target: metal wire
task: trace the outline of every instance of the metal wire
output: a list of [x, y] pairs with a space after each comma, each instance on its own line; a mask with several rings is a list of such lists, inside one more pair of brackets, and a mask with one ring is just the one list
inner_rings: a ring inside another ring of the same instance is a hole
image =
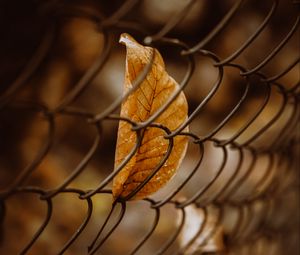
[[[286, 205], [281, 205], [282, 197], [289, 193], [299, 194], [296, 166], [297, 155], [293, 151], [294, 146], [299, 146], [299, 135], [297, 131], [299, 116], [299, 79], [294, 86], [283, 85], [280, 79], [299, 67], [299, 50], [297, 56], [276, 74], [268, 75], [265, 69], [286, 46], [291, 39], [296, 38], [299, 25], [299, 14], [295, 15], [293, 24], [285, 27], [285, 34], [272, 50], [266, 49], [267, 54], [253, 68], [241, 63], [237, 60], [261, 35], [279, 12], [278, 5], [285, 0], [268, 1], [268, 9], [262, 22], [240, 47], [223, 59], [213, 49], [207, 45], [226, 30], [233, 18], [241, 12], [246, 1], [236, 1], [215, 26], [202, 38], [195, 38], [193, 43], [175, 37], [172, 31], [190, 12], [197, 1], [191, 1], [156, 32], [150, 31], [137, 21], [125, 19], [142, 1], [128, 0], [107, 16], [67, 4], [52, 1], [39, 8], [44, 12], [48, 12], [54, 17], [74, 16], [93, 21], [104, 35], [104, 47], [94, 64], [89, 68], [54, 108], [40, 103], [23, 101], [18, 98], [18, 93], [37, 72], [48, 54], [50, 54], [59, 23], [54, 21], [49, 23], [44, 36], [31, 58], [20, 73], [0, 96], [0, 111], [9, 111], [13, 109], [20, 114], [24, 111], [38, 113], [42, 115], [48, 129], [41, 148], [31, 162], [15, 176], [14, 181], [0, 191], [0, 231], [2, 231], [7, 216], [6, 205], [9, 199], [28, 193], [35, 195], [47, 207], [43, 221], [26, 245], [21, 249], [20, 254], [32, 254], [31, 249], [39, 240], [41, 235], [50, 225], [55, 207], [53, 200], [62, 194], [74, 194], [86, 204], [86, 215], [81, 224], [57, 254], [66, 254], [86, 229], [94, 212], [95, 197], [100, 195], [111, 196], [109, 186], [114, 178], [135, 154], [142, 143], [144, 130], [149, 127], [161, 129], [165, 134], [168, 144], [167, 152], [151, 173], [133, 192], [123, 199], [115, 201], [98, 231], [86, 246], [86, 254], [100, 254], [104, 245], [115, 233], [126, 216], [130, 213], [128, 209], [129, 200], [147, 184], [166, 162], [173, 148], [173, 141], [176, 136], [186, 136], [190, 143], [197, 147], [197, 159], [193, 166], [179, 183], [167, 194], [159, 199], [144, 199], [150, 215], [154, 215], [152, 223], [146, 233], [137, 240], [135, 245], [128, 254], [137, 254], [151, 239], [159, 234], [157, 230], [162, 223], [162, 211], [169, 206], [177, 212], [178, 224], [169, 237], [153, 254], [175, 254], [172, 248], [178, 241], [189, 215], [187, 208], [193, 205], [204, 213], [204, 220], [197, 232], [184, 247], [177, 250], [177, 254], [185, 254], [198, 237], [204, 235], [200, 248], [206, 244], [224, 222], [229, 214], [237, 213], [231, 232], [226, 234], [225, 246], [227, 254], [270, 254], [271, 248], [261, 248], [265, 253], [258, 252], [257, 242], [268, 242], [278, 254], [283, 254], [285, 245], [289, 240], [289, 233], [294, 233], [297, 227], [289, 224], [289, 217], [281, 224], [272, 228], [271, 222], [277, 209]], [[164, 47], [175, 48], [182, 63], [185, 67], [183, 78], [179, 83], [179, 88], [165, 103], [162, 107], [145, 122], [135, 122], [116, 113], [123, 101], [139, 87], [151, 69], [155, 54], [154, 50], [151, 60], [135, 80], [131, 90], [114, 101], [101, 112], [94, 112], [72, 105], [77, 98], [89, 89], [94, 78], [103, 68], [109, 58], [115, 43], [112, 37], [121, 30], [133, 31], [144, 39], [144, 43], [156, 47]], [[96, 131], [90, 147], [82, 159], [63, 181], [55, 187], [49, 189], [33, 186], [27, 186], [27, 182], [45, 159], [53, 146], [60, 116], [67, 116], [88, 125]], [[109, 121], [115, 122], [124, 121], [131, 125], [136, 135], [136, 145], [120, 165], [103, 178], [95, 188], [87, 190], [71, 187], [86, 169], [88, 164], [96, 154], [104, 136], [103, 125]], [[165, 126], [154, 122], [184, 89], [188, 87], [198, 65], [195, 59], [199, 57], [207, 59], [218, 74], [215, 82], [205, 96], [191, 111], [187, 120], [175, 130], [171, 131]], [[208, 111], [207, 106], [224, 85], [225, 74], [229, 69], [239, 73], [241, 92], [238, 99], [226, 116], [205, 133], [197, 130], [186, 132], [185, 128], [198, 120], [203, 112]], [[207, 146], [211, 146], [218, 151], [219, 166], [213, 171], [213, 175], [205, 179], [206, 183], [186, 198], [177, 198], [181, 191], [193, 184], [193, 180], [206, 174], [198, 171], [209, 156]], [[244, 107], [251, 99], [251, 94], [254, 89], [259, 95], [260, 101], [239, 127], [226, 138], [218, 136], [234, 118], [243, 112]], [[241, 139], [257, 121], [268, 107], [274, 95], [280, 97], [281, 101], [274, 115], [256, 129], [245, 139]], [[214, 206], [218, 212], [215, 224], [209, 232], [204, 232], [209, 216], [209, 206]], [[222, 179], [230, 164], [230, 159], [233, 154], [237, 155], [236, 164], [227, 175], [227, 180]], [[281, 122], [284, 117], [284, 122], [277, 133], [268, 138], [268, 131]], [[255, 181], [246, 195], [242, 191], [249, 181], [253, 183], [253, 177]], [[254, 206], [261, 202], [262, 208], [258, 216]], [[255, 142], [265, 137], [263, 147]], [[256, 179], [252, 176], [258, 171], [261, 175]], [[263, 160], [268, 163], [263, 167], [259, 163]], [[114, 218], [115, 210], [119, 210], [118, 216]], [[287, 3], [294, 4], [296, 9], [299, 2]], [[220, 186], [217, 191], [212, 192], [216, 186]], [[277, 251], [277, 243], [281, 248]]]

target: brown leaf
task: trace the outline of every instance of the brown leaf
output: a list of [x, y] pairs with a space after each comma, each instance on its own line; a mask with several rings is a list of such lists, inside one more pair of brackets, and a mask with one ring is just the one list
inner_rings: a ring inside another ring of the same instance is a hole
[[[163, 60], [159, 52], [154, 48], [154, 61], [150, 71], [144, 80], [140, 85], [123, 103], [121, 109], [121, 115], [137, 122], [144, 122], [166, 103], [168, 99], [179, 87], [175, 80], [166, 73]], [[151, 173], [161, 161], [168, 150], [169, 140], [164, 138], [166, 134], [161, 128], [148, 127], [144, 132], [144, 134], [141, 145], [136, 153], [113, 180], [113, 195], [115, 199], [119, 197], [126, 197], [144, 181]], [[178, 168], [185, 154], [188, 140], [186, 136], [175, 136], [171, 153], [165, 163], [149, 182], [132, 198], [135, 199], [141, 199], [146, 197], [155, 192], [168, 182]], [[127, 52], [126, 61], [126, 69], [124, 87], [124, 93], [132, 87], [132, 83], [146, 65], [151, 60], [152, 48], [143, 46], [138, 43], [128, 34], [122, 34], [120, 40], [121, 43], [126, 45]], [[182, 124], [187, 119], [188, 108], [187, 101], [182, 91], [168, 108], [154, 121], [167, 127], [172, 131]], [[130, 129], [133, 127], [127, 122], [121, 121], [119, 124], [115, 161], [115, 169], [132, 150], [136, 144], [136, 133]]]

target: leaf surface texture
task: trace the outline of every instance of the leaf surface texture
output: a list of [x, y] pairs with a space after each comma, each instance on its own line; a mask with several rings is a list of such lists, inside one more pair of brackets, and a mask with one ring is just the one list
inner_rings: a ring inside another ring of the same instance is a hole
[[[149, 72], [146, 77], [136, 90], [133, 91], [123, 103], [121, 107], [121, 116], [126, 117], [136, 122], [143, 122], [148, 120], [157, 110], [161, 108], [172, 95], [179, 87], [176, 81], [166, 73], [164, 62], [159, 52], [155, 49], [143, 46], [138, 43], [128, 34], [121, 34], [120, 42], [126, 46], [126, 66], [124, 86], [124, 93], [131, 89], [133, 82], [151, 60], [152, 54], [154, 54], [154, 59]], [[141, 144], [134, 156], [129, 161], [125, 166], [115, 177], [113, 181], [113, 195], [115, 199], [120, 197], [124, 198], [137, 188], [155, 169], [166, 154], [169, 146], [169, 140], [163, 137], [167, 134], [163, 129], [155, 127], [147, 127], [143, 132], [143, 136]], [[150, 180], [132, 199], [142, 199], [150, 195], [158, 190], [168, 182], [175, 173], [179, 166], [185, 154], [188, 142], [187, 137], [180, 135], [175, 137], [171, 152], [167, 160], [155, 175]], [[178, 127], [187, 119], [188, 107], [186, 99], [182, 91], [178, 96], [154, 122], [162, 125], [173, 131]], [[115, 160], [115, 169], [134, 148], [137, 142], [137, 136], [130, 123], [124, 121], [120, 121], [118, 131]]]

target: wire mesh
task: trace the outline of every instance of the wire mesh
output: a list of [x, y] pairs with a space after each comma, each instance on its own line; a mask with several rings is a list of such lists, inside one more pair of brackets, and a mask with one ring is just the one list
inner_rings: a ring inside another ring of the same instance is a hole
[[[145, 1], [129, 0], [104, 2], [30, 1], [17, 7], [4, 1], [1, 5], [3, 12], [1, 23], [12, 22], [13, 33], [5, 23], [2, 44], [3, 59], [0, 64], [4, 70], [1, 74], [3, 84], [0, 95], [1, 121], [1, 183], [0, 202], [1, 254], [299, 254], [299, 171], [298, 167], [299, 147], [299, 2], [295, 1], [179, 1]], [[166, 61], [166, 66], [179, 83], [180, 89], [153, 115], [145, 122], [137, 123], [118, 114], [122, 102], [146, 77], [153, 63], [146, 65], [133, 84], [133, 88], [126, 96], [121, 91], [124, 60], [123, 49], [116, 43], [121, 32], [128, 32], [145, 44], [159, 49]], [[151, 126], [165, 131], [171, 148], [151, 175], [123, 200], [112, 203], [111, 184], [113, 178], [131, 158], [141, 143], [141, 131]], [[152, 197], [139, 201], [129, 201], [155, 174], [167, 159], [172, 148], [172, 140], [179, 135], [189, 137], [189, 149], [181, 168], [167, 186]], [[156, 118], [164, 111], [183, 89], [186, 93], [190, 109], [188, 118], [175, 132], [155, 123]], [[120, 120], [128, 122], [137, 135], [136, 147], [119, 167], [112, 169], [116, 135], [116, 126]], [[224, 248], [207, 252], [204, 248], [222, 227]], [[20, 46], [16, 42], [28, 27], [29, 33], [21, 42], [21, 48], [12, 54], [8, 49], [16, 49]], [[197, 226], [193, 234], [184, 242], [189, 224]], [[194, 213], [201, 215], [202, 222], [197, 225]], [[190, 132], [184, 131], [189, 124]]]

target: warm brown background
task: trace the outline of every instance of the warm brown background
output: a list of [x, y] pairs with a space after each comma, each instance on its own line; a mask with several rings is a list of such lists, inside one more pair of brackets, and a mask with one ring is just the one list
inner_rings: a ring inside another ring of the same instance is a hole
[[[52, 109], [65, 97], [70, 90], [101, 54], [104, 46], [104, 37], [96, 24], [88, 18], [67, 13], [69, 6], [109, 17], [124, 1], [60, 1], [58, 14], [54, 15], [57, 1], [10, 1], [0, 0], [0, 95], [5, 93], [20, 73], [52, 24], [56, 24], [57, 29], [54, 34], [54, 42], [47, 56], [34, 74], [18, 91], [9, 105], [0, 111], [0, 190], [6, 189], [32, 160], [40, 149], [47, 135], [47, 123], [41, 115], [20, 106], [21, 101], [41, 103]], [[27, 181], [25, 185], [34, 185], [49, 189], [54, 188], [64, 180], [80, 162], [91, 146], [96, 136], [95, 128], [81, 118], [57, 115], [55, 119], [55, 133], [52, 146], [49, 152]], [[109, 30], [112, 37], [112, 50], [102, 70], [78, 98], [71, 105], [95, 113], [100, 113], [121, 94], [125, 65], [125, 48], [117, 43], [121, 32], [129, 32], [141, 42], [144, 36], [140, 33], [116, 28]], [[45, 208], [36, 195], [22, 194], [17, 193], [6, 200], [6, 212], [1, 231], [0, 254], [18, 254], [31, 237], [45, 217]], [[85, 215], [86, 205], [73, 194], [60, 194], [53, 199], [54, 211], [49, 225], [28, 254], [56, 254], [80, 224]], [[222, 59], [230, 55], [253, 33], [263, 20], [271, 5], [271, 1], [246, 1], [226, 28], [204, 48], [212, 51]], [[262, 61], [289, 31], [295, 20], [297, 9], [288, 1], [280, 1], [277, 11], [263, 32], [235, 62], [247, 68], [252, 68]], [[188, 15], [167, 36], [181, 39], [191, 47], [211, 31], [230, 8], [235, 1], [197, 1]], [[226, 116], [239, 99], [243, 90], [243, 81], [237, 70], [228, 68], [225, 72], [221, 87], [199, 116], [190, 126], [191, 130], [200, 136], [204, 135]], [[139, 202], [129, 205], [124, 222], [104, 247], [101, 254], [127, 254], [145, 233], [151, 224], [153, 213], [146, 202]], [[113, 165], [118, 121], [104, 121], [101, 142], [91, 161], [80, 176], [72, 182], [71, 186], [85, 190], [95, 188], [113, 169]], [[155, 34], [173, 14], [179, 11], [188, 1], [148, 0], [139, 2], [122, 20], [137, 22], [144, 30], [145, 34]], [[193, 111], [208, 93], [217, 77], [216, 70], [208, 59], [196, 56], [196, 70], [185, 91], [189, 105], [189, 112]], [[93, 197], [94, 207], [92, 218], [84, 232], [65, 254], [86, 254], [86, 247], [94, 237], [110, 208], [112, 199], [110, 195], [97, 195]], [[263, 100], [264, 92], [259, 84], [252, 86], [245, 105], [236, 117], [218, 133], [218, 139], [226, 138], [233, 134]], [[269, 77], [282, 72], [299, 54], [299, 34], [294, 35], [280, 52], [262, 71]], [[160, 225], [152, 239], [145, 245], [140, 254], [153, 254], [174, 230], [174, 222], [167, 216], [175, 213], [173, 207], [168, 205], [162, 209]], [[195, 183], [186, 188], [181, 195], [191, 196], [196, 186], [205, 184], [220, 162], [218, 151], [208, 142], [206, 148], [208, 153]], [[174, 48], [156, 44], [166, 62], [167, 70], [178, 81], [182, 80], [185, 70], [185, 63]], [[241, 142], [266, 123], [278, 110], [280, 99], [276, 93], [272, 91], [270, 102], [259, 119], [237, 142]], [[283, 218], [290, 217], [285, 226], [298, 224], [297, 193], [283, 198], [285, 210], [280, 210], [280, 216], [274, 218], [274, 226]], [[278, 124], [262, 137], [254, 146], [267, 147], [269, 141], [287, 121], [291, 108], [287, 107]], [[291, 87], [299, 81], [299, 64], [279, 80], [287, 88]], [[195, 146], [191, 144], [182, 168], [189, 169], [195, 164], [198, 156]], [[297, 235], [289, 234], [284, 254], [298, 254]], [[231, 165], [236, 163], [233, 153], [226, 168], [230, 173]], [[254, 174], [245, 188], [245, 192], [258, 177]], [[299, 156], [296, 145], [292, 153]], [[287, 161], [293, 160], [292, 154], [286, 157]], [[185, 174], [182, 170], [178, 178], [184, 178]], [[264, 165], [265, 161], [262, 157], [258, 163]], [[258, 166], [257, 175], [261, 174], [260, 170]]]

